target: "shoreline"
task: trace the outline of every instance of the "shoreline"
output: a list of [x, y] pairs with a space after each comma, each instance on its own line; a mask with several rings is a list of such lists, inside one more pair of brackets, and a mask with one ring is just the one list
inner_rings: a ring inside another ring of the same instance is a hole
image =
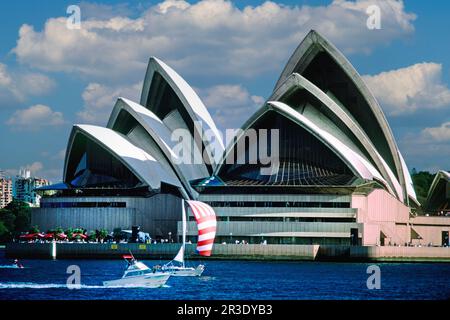
[[[212, 257], [199, 256], [195, 252], [196, 244], [187, 244], [186, 249], [186, 259], [193, 260], [237, 260], [260, 261], [282, 261], [359, 262], [406, 262], [450, 263], [450, 247], [395, 247], [391, 246], [381, 247], [317, 245], [293, 245], [227, 244], [215, 244]], [[95, 243], [56, 243], [56, 259], [121, 259], [123, 254], [127, 254], [131, 251], [138, 259], [150, 259], [171, 260], [178, 252], [180, 244], [133, 244]], [[6, 258], [53, 259], [53, 243], [9, 243], [0, 248], [4, 252]]]

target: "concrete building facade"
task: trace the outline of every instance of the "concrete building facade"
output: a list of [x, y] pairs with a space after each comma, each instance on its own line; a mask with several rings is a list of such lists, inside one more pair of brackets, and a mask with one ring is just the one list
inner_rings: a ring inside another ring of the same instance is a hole
[[13, 183], [11, 179], [9, 178], [0, 177], [0, 209], [6, 207], [13, 199]]
[[27, 202], [32, 207], [39, 207], [40, 203], [41, 196], [36, 190], [36, 189], [47, 186], [51, 183], [48, 180], [31, 176], [30, 170], [20, 170], [19, 175], [15, 178], [14, 185], [14, 198], [20, 201]]

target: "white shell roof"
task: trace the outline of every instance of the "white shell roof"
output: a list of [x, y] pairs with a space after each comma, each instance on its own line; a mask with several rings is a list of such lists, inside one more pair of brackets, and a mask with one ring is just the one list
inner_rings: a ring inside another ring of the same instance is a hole
[[350, 115], [325, 93], [319, 88], [303, 76], [297, 73], [293, 73], [273, 92], [269, 100], [277, 100], [283, 96], [286, 93], [297, 88], [305, 89], [321, 102], [326, 107], [351, 131], [374, 161], [378, 166], [377, 171], [382, 175], [384, 180], [388, 182], [391, 187], [396, 192], [395, 196], [402, 201], [403, 199], [403, 191], [401, 186], [394, 174], [385, 161], [378, 152], [364, 131], [351, 115]]
[[[151, 57], [149, 63], [145, 79], [141, 96], [141, 105], [145, 106], [147, 101], [152, 79], [154, 72], [158, 72], [167, 82], [172, 88], [180, 99], [191, 118], [195, 121], [201, 121], [203, 131], [209, 130], [215, 136], [214, 143], [218, 144], [216, 145], [220, 152], [216, 152], [214, 159], [210, 162], [217, 164], [221, 156], [224, 149], [224, 145], [222, 137], [208, 111], [199, 97], [187, 82], [175, 71], [163, 62], [155, 57]], [[207, 143], [205, 148], [209, 148]]]
[[141, 126], [145, 129], [162, 151], [169, 162], [172, 164], [184, 186], [191, 194], [196, 192], [192, 188], [189, 183], [190, 180], [199, 179], [208, 176], [208, 172], [202, 165], [190, 164], [186, 164], [179, 160], [178, 155], [172, 151], [179, 142], [172, 140], [170, 129], [152, 112], [143, 106], [128, 99], [123, 98], [119, 98], [114, 108], [108, 123], [107, 127], [112, 129], [117, 120], [121, 110], [125, 110], [139, 122]]
[[399, 150], [399, 155], [402, 165], [405, 178], [406, 188], [408, 196], [414, 201], [416, 205], [420, 205], [420, 204], [417, 199], [416, 193], [414, 187], [413, 182], [406, 164], [402, 155], [400, 151]]
[[[88, 138], [97, 143], [110, 152], [125, 165], [144, 183], [148, 184], [148, 186], [155, 190], [160, 189], [162, 182], [178, 187], [181, 187], [179, 180], [173, 175], [163, 169], [153, 156], [129, 142], [124, 136], [108, 128], [90, 125], [75, 125], [73, 129], [75, 133], [71, 135], [73, 140], [78, 132], [85, 134]], [[67, 158], [70, 159], [70, 153]]]
[[442, 170], [441, 170], [437, 172], [431, 184], [430, 188], [428, 192], [427, 199], [426, 201], [429, 202], [430, 199], [435, 191], [436, 187], [439, 183], [441, 180], [450, 181], [450, 173], [446, 171]]
[[342, 142], [326, 131], [320, 128], [304, 116], [287, 105], [278, 101], [269, 101], [267, 111], [271, 109], [271, 108], [284, 115], [300, 125], [324, 143], [344, 161], [354, 172], [358, 177], [368, 180], [375, 180], [379, 181], [388, 188], [388, 189], [392, 194], [392, 190], [376, 168], [365, 159]]
[[[407, 193], [412, 196], [411, 190], [407, 191], [409, 182], [407, 182], [409, 173], [404, 171], [404, 167], [402, 164], [396, 143], [391, 130], [388, 124], [385, 116], [379, 104], [356, 70], [340, 51], [331, 43], [314, 30], [311, 30], [295, 50], [285, 67], [278, 80], [274, 90], [281, 86], [284, 81], [298, 68], [305, 68], [310, 62], [315, 54], [321, 51], [327, 52], [337, 63], [341, 68], [352, 80], [354, 84], [367, 102], [370, 108], [366, 112], [372, 112], [380, 125], [381, 130], [380, 134], [383, 135], [389, 147], [390, 154], [395, 164], [395, 170], [400, 179], [400, 183], [404, 185], [404, 189], [403, 195]], [[403, 201], [406, 199], [400, 199]]]

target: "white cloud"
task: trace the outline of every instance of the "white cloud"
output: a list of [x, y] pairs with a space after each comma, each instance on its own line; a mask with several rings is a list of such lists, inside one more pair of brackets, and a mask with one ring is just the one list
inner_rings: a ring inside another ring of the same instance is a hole
[[56, 126], [64, 124], [64, 119], [62, 113], [53, 111], [49, 106], [37, 104], [26, 109], [18, 110], [7, 120], [6, 124], [20, 130], [37, 130], [43, 127], [50, 126]]
[[5, 175], [10, 177], [14, 177], [18, 175], [20, 169], [26, 169], [30, 170], [31, 176], [36, 177], [47, 179], [52, 182], [62, 181], [62, 168], [53, 169], [44, 167], [43, 163], [39, 161], [36, 161], [32, 163], [20, 166], [19, 168], [12, 168], [4, 169]]
[[42, 167], [44, 167], [42, 163], [37, 161], [38, 162], [34, 162], [31, 164], [24, 167], [29, 170], [30, 170], [31, 174], [36, 174], [44, 168]]
[[49, 78], [45, 75], [37, 73], [29, 73], [19, 76], [20, 85], [18, 85], [22, 93], [23, 91], [27, 95], [31, 95], [35, 96], [45, 94], [51, 91], [55, 86], [55, 82]]
[[409, 114], [424, 109], [437, 109], [445, 107], [450, 104], [450, 90], [442, 81], [442, 65], [435, 63], [429, 62], [427, 63], [420, 63], [407, 67], [385, 72], [372, 76], [363, 76], [363, 78], [388, 114], [395, 116], [405, 114]]
[[440, 126], [436, 127], [431, 127], [423, 129], [421, 133], [424, 138], [439, 142], [445, 142], [450, 143], [450, 121], [443, 123]]
[[55, 86], [55, 81], [44, 75], [39, 73], [18, 71], [11, 73], [5, 64], [0, 63], [0, 107], [4, 106], [8, 106], [18, 102], [23, 102], [30, 96], [37, 96], [45, 94], [51, 91]]
[[142, 88], [142, 82], [140, 82], [135, 84], [127, 86], [109, 86], [96, 83], [91, 83], [87, 86], [82, 94], [84, 105], [83, 110], [78, 113], [79, 119], [87, 123], [100, 124], [105, 124], [118, 97], [124, 97], [133, 101], [139, 102], [140, 98], [140, 92]]
[[[15, 54], [20, 62], [43, 70], [72, 72], [110, 80], [129, 78], [135, 81], [140, 78], [150, 55], [158, 56], [183, 73], [218, 75], [251, 76], [279, 69], [309, 30], [313, 28], [324, 34], [345, 52], [369, 52], [379, 44], [385, 44], [412, 33], [415, 15], [406, 13], [402, 1], [376, 1], [368, 0], [350, 1], [336, 0], [325, 6], [288, 6], [268, 1], [256, 6], [248, 6], [242, 9], [237, 8], [232, 2], [223, 0], [204, 0], [193, 4], [183, 1], [168, 0], [150, 7], [135, 18], [123, 17], [123, 10], [116, 16], [98, 14], [95, 18], [92, 14], [82, 21], [80, 30], [67, 30], [65, 17], [47, 19], [43, 31], [38, 31], [32, 26], [25, 24], [20, 28]], [[373, 31], [366, 27], [366, 8], [375, 3], [381, 7], [382, 29]]]
[[406, 134], [398, 140], [400, 149], [406, 157], [406, 160], [411, 168], [415, 167], [432, 172], [442, 169], [447, 170], [449, 169], [450, 148], [450, 121], [447, 121], [435, 127], [428, 127], [423, 129], [417, 133], [408, 133]]
[[12, 80], [7, 70], [7, 69], [6, 65], [0, 63], [0, 86], [8, 86], [11, 84]]
[[217, 125], [223, 129], [233, 129], [240, 128], [245, 120], [253, 114], [264, 103], [265, 99], [259, 96], [251, 95], [246, 88], [240, 85], [218, 85], [203, 90], [199, 90], [199, 93]]

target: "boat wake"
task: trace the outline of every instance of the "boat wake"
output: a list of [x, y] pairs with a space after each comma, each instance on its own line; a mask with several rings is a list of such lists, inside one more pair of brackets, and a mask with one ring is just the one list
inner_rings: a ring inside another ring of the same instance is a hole
[[216, 277], [212, 276], [202, 276], [197, 278], [199, 279], [197, 280], [202, 281], [212, 281], [216, 279]]
[[26, 267], [20, 268], [14, 265], [0, 265], [0, 269], [23, 269]]
[[[44, 284], [36, 283], [22, 283], [16, 282], [18, 283], [0, 283], [0, 289], [48, 289], [60, 288], [64, 289], [69, 287], [65, 284], [61, 284], [51, 283]], [[103, 286], [81, 285], [78, 287], [81, 289], [85, 289], [104, 288]]]
[[[17, 282], [13, 283], [0, 283], [0, 290], [3, 289], [58, 289], [56, 288], [63, 289], [69, 289], [68, 285], [64, 284], [48, 283], [49, 284], [29, 283], [22, 283]], [[116, 288], [114, 289], [121, 288], [144, 288], [142, 287], [130, 285], [114, 286], [90, 285], [82, 285], [77, 286], [71, 284], [72, 288], [79, 289], [107, 289]], [[171, 288], [167, 285], [163, 285], [164, 288]]]

